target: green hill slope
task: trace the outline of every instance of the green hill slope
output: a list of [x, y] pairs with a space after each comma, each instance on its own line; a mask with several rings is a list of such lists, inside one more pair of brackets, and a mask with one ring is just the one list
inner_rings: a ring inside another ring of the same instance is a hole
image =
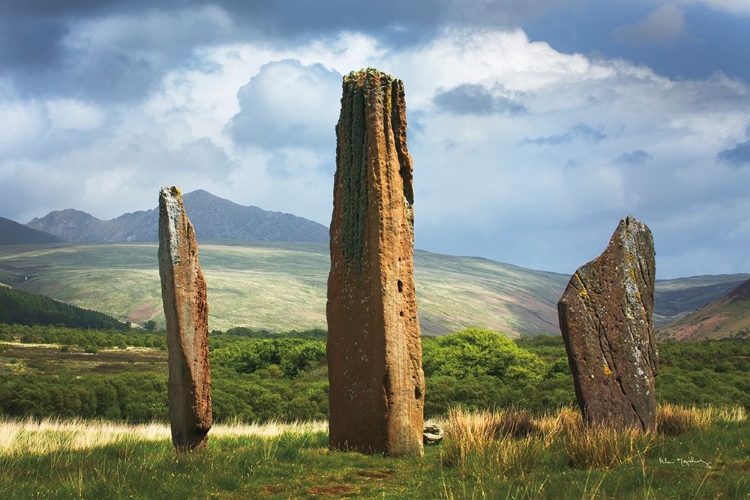
[[657, 327], [672, 323], [680, 318], [701, 308], [725, 295], [748, 279], [750, 275], [746, 274], [731, 275], [701, 276], [658, 281], [655, 296], [656, 308], [654, 320]]
[[[296, 329], [326, 328], [326, 287], [329, 268], [329, 246], [321, 243], [256, 243], [245, 245], [200, 244], [199, 257], [208, 284], [210, 328], [220, 330], [241, 326], [281, 331]], [[512, 336], [559, 333], [556, 305], [569, 279], [567, 275], [526, 269], [479, 258], [451, 256], [415, 251], [415, 272], [420, 322], [424, 334], [437, 335], [471, 326], [486, 327]], [[107, 244], [0, 247], [0, 282], [87, 308], [105, 312], [121, 320], [141, 324], [151, 319], [163, 325], [156, 244]], [[661, 293], [662, 282], [657, 282], [656, 317], [663, 323], [693, 310], [723, 295], [721, 283], [740, 282], [744, 279], [737, 275], [713, 278], [714, 290], [703, 289], [698, 299], [690, 298], [692, 287], [705, 285], [706, 277], [667, 281], [666, 295]]]
[[693, 340], [731, 338], [735, 337], [742, 338], [750, 338], [750, 280], [747, 280], [717, 300], [713, 301], [694, 312], [662, 328], [657, 331], [657, 338], [662, 339]]
[[[293, 329], [326, 328], [325, 306], [329, 258], [328, 246], [323, 243], [244, 245], [200, 245], [199, 257], [209, 288], [209, 319], [211, 328], [222, 330], [237, 326], [244, 326], [281, 331]], [[425, 334], [440, 334], [470, 326], [484, 326], [511, 335], [557, 333], [556, 303], [568, 278], [560, 274], [532, 271], [483, 259], [446, 256], [416, 251], [415, 261], [420, 320]], [[14, 252], [0, 252], [0, 281], [77, 305], [106, 312], [124, 321], [139, 323], [152, 319], [163, 325], [156, 244], [96, 244], [47, 247], [23, 247]]]
[[0, 286], [0, 323], [32, 325], [62, 325], [70, 327], [86, 328], [91, 327], [101, 329], [128, 329], [127, 325], [109, 316], [95, 311], [87, 310], [39, 295], [18, 290], [5, 286]]
[[26, 244], [51, 243], [60, 242], [60, 239], [53, 235], [39, 230], [33, 229], [21, 224], [6, 218], [0, 217], [0, 245], [13, 245]]

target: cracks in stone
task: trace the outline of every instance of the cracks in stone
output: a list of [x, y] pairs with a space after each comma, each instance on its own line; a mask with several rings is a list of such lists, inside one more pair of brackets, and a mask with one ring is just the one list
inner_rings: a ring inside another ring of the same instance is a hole
[[404, 97], [404, 92], [403, 83], [399, 80], [393, 80], [390, 95], [391, 100], [390, 105], [390, 120], [393, 125], [395, 142], [400, 168], [399, 171], [403, 181], [404, 198], [410, 208], [414, 203], [413, 180], [413, 175], [411, 161], [406, 144], [406, 126], [405, 117], [402, 122], [402, 105]]
[[[636, 259], [641, 282], [647, 285], [651, 283], [652, 281], [650, 274], [648, 271], [648, 267], [644, 268], [644, 264], [643, 260], [640, 255], [636, 255]], [[645, 303], [643, 294], [641, 289], [641, 293], [639, 294], [642, 307], [646, 313], [647, 319], [649, 319], [648, 310], [647, 304]], [[653, 291], [647, 286], [648, 291], [651, 298], [651, 302], [653, 303]]]

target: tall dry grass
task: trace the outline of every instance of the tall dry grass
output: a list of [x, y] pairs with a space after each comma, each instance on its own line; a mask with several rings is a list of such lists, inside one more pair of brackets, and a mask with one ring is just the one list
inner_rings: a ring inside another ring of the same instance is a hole
[[540, 460], [541, 455], [548, 446], [549, 422], [539, 421], [526, 412], [513, 410], [494, 412], [487, 411], [468, 412], [456, 407], [449, 412], [446, 433], [447, 437], [442, 459], [444, 465], [458, 468], [465, 474], [476, 475], [473, 470], [477, 468], [486, 469], [488, 466], [493, 474], [504, 476], [523, 476], [526, 472], [534, 469]]
[[[168, 424], [158, 422], [132, 425], [100, 421], [94, 422], [77, 419], [65, 420], [60, 419], [26, 420], [0, 419], [0, 456], [10, 456], [18, 454], [45, 454], [62, 450], [83, 450], [122, 442], [171, 441], [170, 428]], [[250, 436], [273, 437], [285, 434], [303, 434], [327, 431], [327, 422], [313, 422], [250, 424], [237, 422], [212, 426], [209, 437], [231, 437]]]
[[718, 408], [714, 407], [687, 408], [666, 404], [660, 406], [657, 413], [658, 433], [644, 432], [638, 429], [620, 429], [603, 426], [584, 426], [580, 413], [572, 408], [564, 408], [554, 415], [549, 414], [537, 417], [523, 411], [515, 410], [468, 412], [456, 407], [449, 412], [446, 434], [446, 444], [442, 458], [444, 465], [455, 467], [469, 475], [481, 474], [476, 468], [491, 466], [491, 473], [505, 475], [522, 475], [537, 465], [543, 456], [562, 454], [570, 467], [577, 469], [610, 469], [624, 463], [643, 463], [647, 452], [655, 445], [658, 434], [671, 436], [700, 429], [705, 429], [717, 423], [738, 422], [746, 419], [743, 407]]
[[743, 407], [739, 406], [731, 407], [716, 407], [712, 406], [698, 407], [685, 407], [669, 404], [659, 405], [659, 410], [657, 414], [657, 431], [661, 434], [668, 436], [676, 436], [690, 431], [707, 429], [716, 423], [740, 422], [746, 420], [746, 413]]

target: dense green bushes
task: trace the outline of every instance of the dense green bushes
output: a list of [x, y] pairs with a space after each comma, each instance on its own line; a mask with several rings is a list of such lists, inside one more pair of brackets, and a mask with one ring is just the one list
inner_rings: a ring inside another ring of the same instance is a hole
[[[517, 343], [497, 333], [481, 329], [468, 329], [445, 336], [423, 339], [423, 364], [426, 380], [425, 416], [429, 417], [446, 414], [449, 408], [456, 405], [473, 410], [516, 406], [541, 411], [571, 404], [575, 396], [565, 353], [558, 350], [552, 355], [547, 354], [548, 362], [533, 351], [519, 347]], [[561, 365], [558, 358], [562, 359], [565, 364]]]
[[147, 347], [166, 349], [166, 336], [164, 332], [150, 332], [132, 329], [127, 331], [86, 329], [52, 326], [41, 326], [9, 325], [0, 323], [0, 341], [11, 341], [15, 339], [27, 344], [59, 344], [63, 346], [77, 346], [82, 348], [95, 347], [103, 348]]
[[[167, 418], [165, 333], [136, 331], [93, 331], [54, 327], [0, 326], [0, 340], [20, 339], [29, 343], [57, 344], [59, 356], [73, 356], [74, 363], [59, 359], [46, 363], [9, 355], [10, 345], [0, 343], [0, 414], [16, 416], [74, 416], [112, 419], [136, 422]], [[437, 338], [423, 338], [423, 362], [426, 378], [425, 417], [445, 415], [450, 407], [459, 406], [472, 410], [514, 407], [540, 413], [575, 404], [574, 387], [561, 337], [522, 338], [514, 342], [496, 333], [478, 329], [470, 329]], [[328, 386], [324, 335], [319, 331], [295, 332], [290, 336], [237, 328], [226, 333], [213, 332], [210, 338], [213, 410], [217, 422], [239, 419], [245, 421], [326, 419], [328, 410]], [[750, 409], [750, 343], [743, 341], [660, 343], [661, 372], [657, 379], [658, 400], [682, 405], [703, 404], [739, 404]], [[137, 351], [123, 349], [130, 346], [162, 349], [149, 351], [156, 360], [140, 364], [137, 372], [134, 364], [122, 363], [118, 369], [107, 364], [107, 353], [121, 352], [126, 359]], [[69, 366], [74, 368], [56, 371], [50, 366]]]
[[133, 422], [145, 422], [157, 419], [168, 419], [166, 396], [166, 377], [152, 374], [120, 374], [116, 375], [78, 377], [74, 376], [61, 377], [38, 375], [0, 375], [0, 409], [2, 414], [15, 417], [69, 417], [100, 418]]

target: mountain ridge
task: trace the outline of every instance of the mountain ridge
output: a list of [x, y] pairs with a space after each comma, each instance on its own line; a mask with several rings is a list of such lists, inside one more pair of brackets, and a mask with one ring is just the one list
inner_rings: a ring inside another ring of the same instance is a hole
[[[204, 190], [197, 190], [183, 195], [186, 212], [194, 226], [198, 240], [277, 241], [322, 242], [328, 240], [328, 228], [322, 224], [287, 213], [269, 211], [253, 206], [244, 206], [214, 195]], [[110, 220], [102, 220], [80, 210], [68, 209], [53, 211], [41, 218], [34, 218], [25, 225], [30, 228], [47, 232], [65, 241], [75, 243], [106, 243], [151, 242], [158, 241], [158, 207], [150, 210], [126, 213]]]

